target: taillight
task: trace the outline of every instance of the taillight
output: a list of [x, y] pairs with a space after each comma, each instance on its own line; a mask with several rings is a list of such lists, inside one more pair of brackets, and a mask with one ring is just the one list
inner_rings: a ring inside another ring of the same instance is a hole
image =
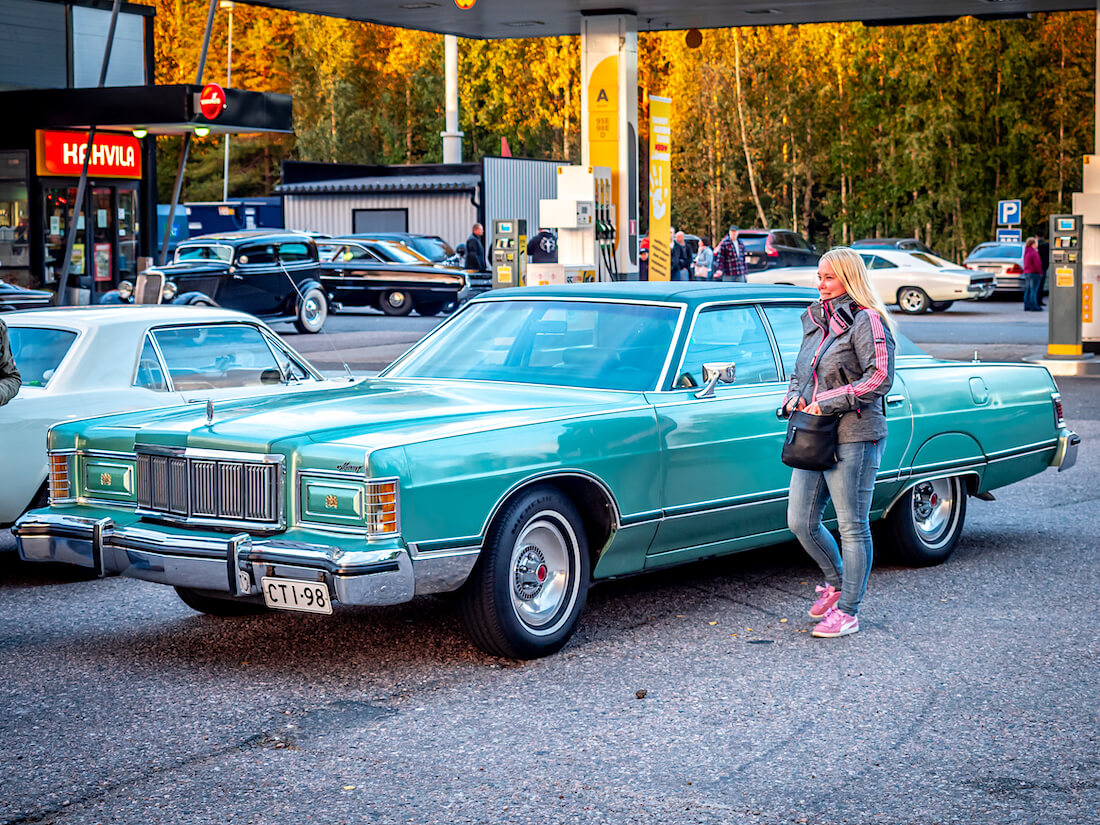
[[71, 490], [69, 468], [69, 456], [64, 454], [51, 454], [49, 458], [49, 491], [51, 503], [57, 500], [68, 499], [71, 495]]
[[772, 257], [778, 257], [778, 252], [772, 244], [770, 234], [766, 237], [764, 250], [766, 255]]
[[397, 503], [398, 483], [394, 478], [387, 480], [368, 480], [366, 484], [366, 517], [368, 534], [375, 536], [380, 535], [393, 534], [398, 532], [398, 507]]
[[1065, 427], [1065, 422], [1062, 403], [1060, 393], [1052, 393], [1051, 397], [1054, 409], [1055, 421], [1057, 427]]
[[1018, 275], [1022, 274], [1022, 270], [1021, 266], [1017, 264], [1013, 264], [1007, 268], [1006, 273], [1008, 275]]

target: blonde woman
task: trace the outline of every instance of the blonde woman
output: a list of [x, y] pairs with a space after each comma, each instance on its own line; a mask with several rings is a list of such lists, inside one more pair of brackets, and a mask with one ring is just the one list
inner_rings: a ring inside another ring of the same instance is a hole
[[[837, 462], [832, 468], [821, 471], [793, 469], [788, 507], [788, 526], [822, 570], [826, 582], [816, 588], [818, 597], [808, 614], [819, 621], [812, 635], [827, 638], [849, 635], [859, 630], [858, 613], [874, 556], [868, 515], [877, 471], [881, 461], [887, 430], [882, 398], [890, 390], [894, 375], [894, 323], [870, 283], [861, 256], [849, 248], [839, 247], [827, 252], [818, 263], [818, 290], [821, 297], [802, 316], [804, 336], [784, 404], [784, 411], [803, 410], [810, 414], [839, 416]], [[837, 513], [840, 547], [822, 524], [823, 511], [830, 498]]]

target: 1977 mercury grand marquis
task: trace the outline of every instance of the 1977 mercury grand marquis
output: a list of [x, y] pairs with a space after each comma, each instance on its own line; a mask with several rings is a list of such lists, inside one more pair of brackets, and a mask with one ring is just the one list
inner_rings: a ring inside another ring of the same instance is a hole
[[[474, 642], [487, 652], [522, 659], [560, 649], [574, 631], [590, 582], [790, 540], [785, 513], [790, 471], [778, 460], [785, 424], [775, 416], [800, 342], [800, 315], [815, 294], [801, 288], [736, 284], [622, 284], [496, 290], [472, 301], [378, 376], [353, 387], [106, 417], [57, 425], [49, 436], [51, 507], [26, 514], [15, 527], [23, 559], [66, 562], [170, 585], [195, 609], [220, 616], [273, 608], [330, 613], [334, 604], [381, 605], [404, 602], [419, 594], [457, 591], [460, 617]], [[961, 535], [967, 500], [1052, 467], [1071, 467], [1079, 438], [1064, 425], [1057, 386], [1043, 366], [938, 361], [900, 338], [895, 383], [884, 401], [891, 428], [870, 514], [886, 527], [883, 541], [915, 565], [946, 560]]]

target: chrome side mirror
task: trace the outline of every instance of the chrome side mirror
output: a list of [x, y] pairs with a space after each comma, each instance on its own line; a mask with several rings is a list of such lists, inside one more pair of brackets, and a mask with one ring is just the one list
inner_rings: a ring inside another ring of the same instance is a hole
[[703, 365], [703, 377], [707, 382], [704, 388], [695, 394], [696, 399], [701, 399], [713, 397], [717, 383], [733, 384], [735, 380], [735, 365], [732, 361], [728, 363], [707, 363]]

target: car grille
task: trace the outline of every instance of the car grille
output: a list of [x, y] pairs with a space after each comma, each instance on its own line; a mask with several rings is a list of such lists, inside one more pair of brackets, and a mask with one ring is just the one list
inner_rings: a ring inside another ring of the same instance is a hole
[[233, 459], [152, 454], [138, 452], [136, 469], [136, 491], [138, 506], [144, 513], [171, 519], [202, 522], [251, 523], [270, 526], [278, 523], [281, 479], [281, 466], [274, 463]]

